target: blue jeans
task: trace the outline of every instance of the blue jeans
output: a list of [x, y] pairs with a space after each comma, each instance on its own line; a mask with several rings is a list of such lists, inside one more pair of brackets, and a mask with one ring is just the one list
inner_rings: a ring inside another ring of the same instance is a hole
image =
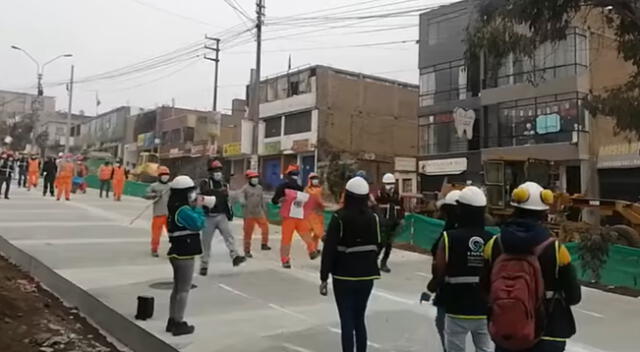
[[506, 349], [496, 346], [495, 352], [564, 352], [566, 347], [566, 341], [559, 341], [541, 340], [538, 344], [531, 349], [527, 351], [510, 351]]

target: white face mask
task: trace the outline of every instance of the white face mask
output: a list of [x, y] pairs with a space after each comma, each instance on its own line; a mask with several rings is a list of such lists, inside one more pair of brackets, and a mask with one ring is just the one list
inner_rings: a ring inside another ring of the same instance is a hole
[[163, 183], [167, 183], [169, 180], [170, 176], [168, 175], [161, 175], [160, 177], [160, 181]]
[[116, 163], [115, 166], [117, 167], [121, 167], [121, 164], [120, 163]]
[[318, 186], [320, 183], [321, 182], [317, 179], [313, 179], [312, 178], [311, 183], [314, 186]]
[[249, 181], [251, 185], [255, 185], [254, 186], [258, 184], [259, 181], [258, 178], [251, 178]]
[[393, 191], [395, 187], [395, 185], [385, 185], [385, 189], [388, 191]]
[[296, 180], [297, 181], [299, 177], [298, 175], [292, 175], [290, 176], [292, 180]]
[[188, 193], [188, 201], [191, 203], [195, 202], [197, 195], [196, 191], [192, 191]]
[[214, 180], [218, 181], [222, 180], [222, 173], [220, 172], [214, 172], [213, 175], [212, 174]]

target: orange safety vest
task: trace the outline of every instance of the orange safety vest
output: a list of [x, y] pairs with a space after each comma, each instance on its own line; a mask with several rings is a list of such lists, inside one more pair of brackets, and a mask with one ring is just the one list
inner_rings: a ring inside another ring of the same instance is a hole
[[99, 179], [103, 181], [109, 180], [111, 178], [112, 170], [113, 172], [113, 167], [109, 166], [101, 166], [99, 172]]
[[125, 179], [125, 168], [123, 167], [117, 167], [113, 169], [114, 171], [113, 180], [116, 181], [124, 181]]
[[28, 160], [28, 172], [30, 173], [39, 172], [40, 169], [39, 164], [39, 160], [35, 159], [36, 160], [30, 160], [32, 159]]
[[61, 171], [59, 175], [60, 177], [71, 178], [73, 177], [74, 165], [72, 162], [63, 162], [61, 165]]

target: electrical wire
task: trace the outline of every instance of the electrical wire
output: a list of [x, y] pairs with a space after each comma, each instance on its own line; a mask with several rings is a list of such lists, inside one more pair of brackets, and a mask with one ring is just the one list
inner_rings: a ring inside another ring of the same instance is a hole
[[188, 21], [209, 27], [219, 27], [208, 22], [192, 17], [188, 16], [154, 5], [141, 0], [130, 0], [137, 4], [169, 15], [180, 18], [184, 20]]

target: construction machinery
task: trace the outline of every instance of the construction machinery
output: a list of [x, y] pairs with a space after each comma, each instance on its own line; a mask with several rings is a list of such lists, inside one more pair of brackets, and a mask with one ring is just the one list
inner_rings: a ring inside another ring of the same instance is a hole
[[157, 173], [159, 165], [159, 158], [158, 154], [154, 153], [145, 152], [141, 152], [138, 157], [137, 163], [134, 169], [130, 173], [129, 180], [134, 181], [149, 183], [157, 181]]

